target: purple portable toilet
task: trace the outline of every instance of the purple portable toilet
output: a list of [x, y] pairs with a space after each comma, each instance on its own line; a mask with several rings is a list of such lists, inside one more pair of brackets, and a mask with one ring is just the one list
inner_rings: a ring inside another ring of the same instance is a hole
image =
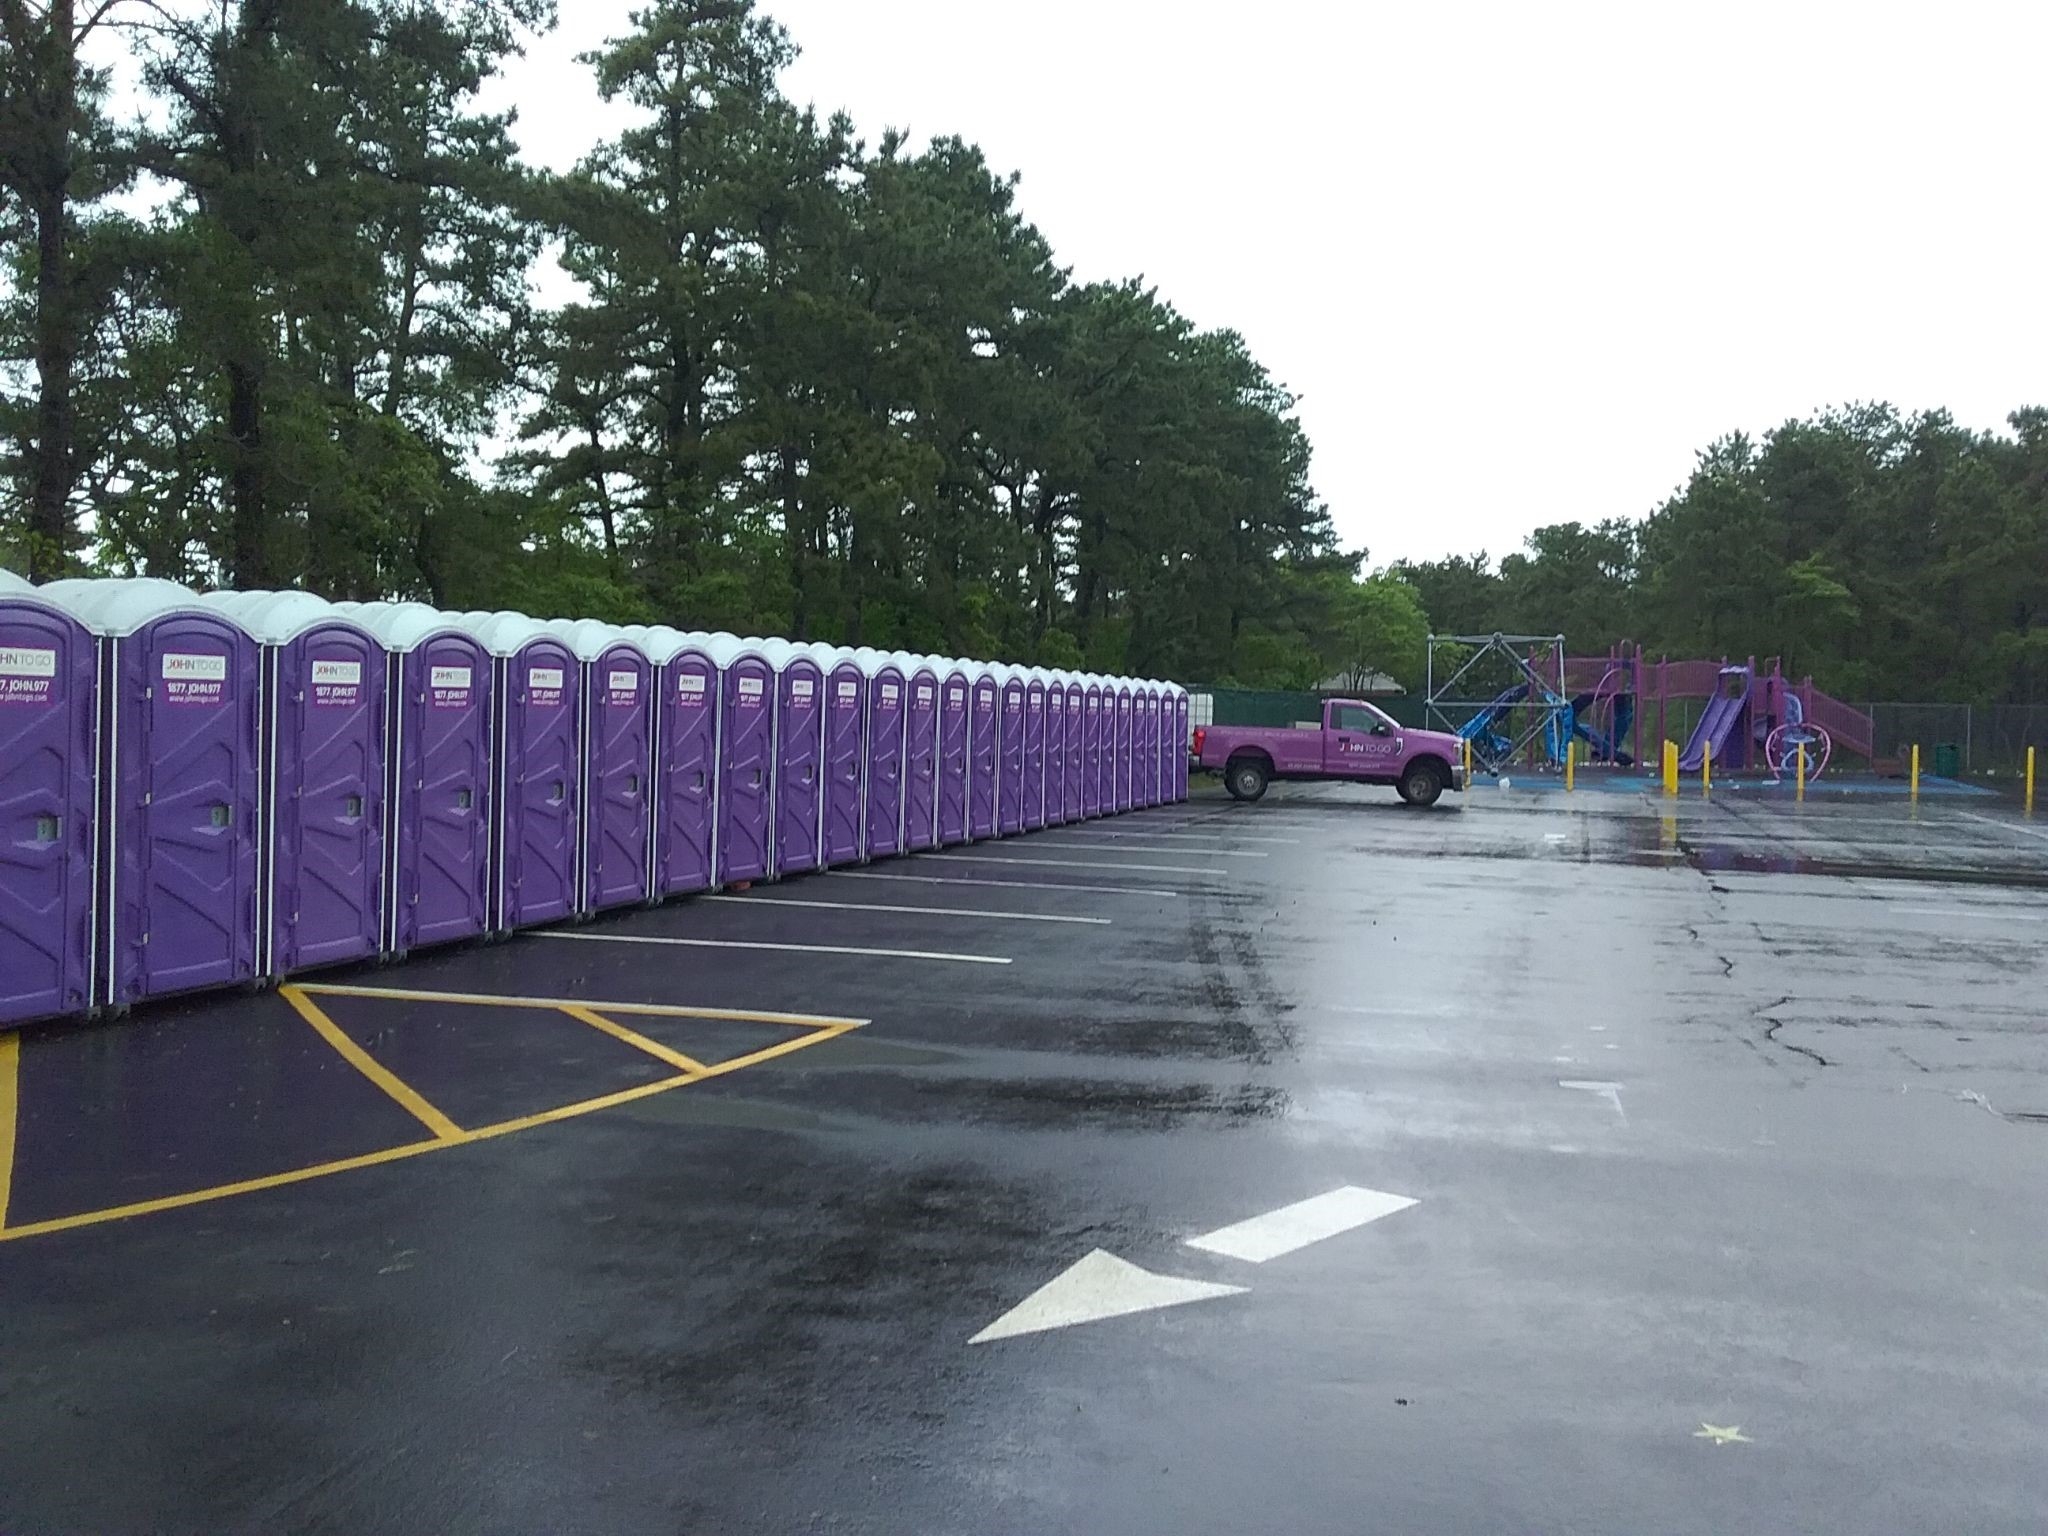
[[259, 967], [271, 978], [377, 955], [384, 940], [386, 751], [385, 652], [375, 636], [349, 615], [309, 592], [209, 593], [200, 600], [229, 614], [261, 646], [263, 818]]
[[1067, 780], [1061, 787], [1059, 810], [1064, 821], [1079, 821], [1081, 817], [1081, 783], [1087, 774], [1087, 684], [1079, 672], [1067, 672], [1067, 724], [1064, 731]]
[[1093, 819], [1103, 814], [1103, 773], [1104, 697], [1101, 677], [1088, 673], [1084, 688], [1084, 711], [1082, 725], [1081, 814], [1084, 819]]
[[996, 836], [998, 822], [999, 734], [1000, 681], [989, 663], [971, 663], [972, 678], [969, 780], [969, 840], [978, 841]]
[[384, 811], [384, 951], [402, 956], [415, 948], [479, 937], [489, 930], [492, 760], [492, 657], [459, 620], [422, 604], [337, 604], [334, 608], [376, 636], [384, 653], [387, 745]]
[[1045, 825], [1051, 827], [1063, 824], [1065, 820], [1064, 800], [1066, 775], [1065, 755], [1066, 745], [1066, 693], [1063, 673], [1049, 670], [1046, 674], [1046, 705], [1044, 747], [1045, 769], [1044, 805]]
[[832, 655], [825, 674], [822, 862], [828, 869], [860, 862], [864, 855], [862, 819], [866, 761], [865, 731], [868, 701], [868, 672], [852, 651], [824, 648]]
[[67, 611], [36, 596], [34, 587], [0, 571], [0, 1026], [85, 1011], [99, 1004], [94, 893], [98, 862], [98, 648], [89, 630]]
[[938, 842], [941, 768], [941, 673], [931, 658], [918, 658], [906, 665], [908, 696], [905, 719], [905, 766], [903, 851], [913, 852], [931, 848]]
[[1189, 785], [1191, 738], [1191, 699], [1186, 689], [1177, 684], [1173, 686], [1175, 719], [1172, 756], [1174, 776], [1174, 801], [1185, 802], [1189, 797]]
[[968, 823], [971, 694], [973, 683], [965, 662], [942, 663], [939, 737], [937, 843], [943, 847], [967, 841]]
[[573, 649], [554, 627], [513, 612], [465, 617], [494, 657], [494, 763], [492, 807], [493, 928], [509, 931], [567, 918], [579, 909], [581, 766], [580, 718], [581, 668]]
[[820, 856], [824, 732], [822, 714], [823, 669], [810, 653], [785, 640], [768, 640], [761, 648], [777, 669], [775, 728], [775, 811], [772, 844], [774, 870], [778, 876], [808, 871], [819, 867]]
[[1018, 669], [1006, 666], [997, 669], [994, 679], [1000, 686], [1001, 720], [998, 732], [998, 834], [1004, 836], [1018, 835], [1024, 830], [1027, 697], [1026, 679]]
[[893, 856], [904, 850], [907, 818], [906, 779], [908, 700], [908, 679], [904, 657], [859, 652], [869, 670], [863, 801], [863, 854], [869, 859]]
[[774, 809], [774, 717], [775, 669], [758, 645], [723, 633], [713, 636], [707, 648], [720, 673], [716, 847], [716, 884], [724, 886], [767, 878], [771, 870]]
[[716, 870], [719, 670], [710, 653], [711, 635], [685, 633], [667, 626], [628, 626], [622, 631], [649, 659], [652, 681], [653, 749], [649, 780], [651, 823], [649, 894], [655, 900], [711, 888]]
[[1049, 677], [1042, 669], [1033, 669], [1027, 676], [1025, 695], [1025, 720], [1023, 782], [1023, 827], [1029, 831], [1047, 826], [1047, 758]]
[[1160, 749], [1161, 733], [1158, 686], [1147, 679], [1140, 686], [1139, 698], [1141, 706], [1137, 780], [1134, 790], [1134, 804], [1143, 807], [1154, 807], [1160, 803]]
[[582, 667], [580, 725], [582, 773], [579, 900], [582, 912], [595, 912], [646, 901], [650, 898], [653, 827], [654, 663], [639, 640], [616, 627], [587, 619], [568, 625], [564, 632]]
[[1135, 702], [1133, 685], [1128, 678], [1118, 679], [1116, 690], [1115, 791], [1114, 810], [1119, 813], [1128, 812], [1133, 808], [1133, 790]]
[[102, 1002], [119, 1007], [162, 995], [247, 982], [259, 976], [259, 904], [262, 830], [259, 647], [237, 623], [173, 582], [137, 579], [60, 581], [37, 589], [45, 600], [68, 611], [100, 639], [102, 797], [98, 952]]

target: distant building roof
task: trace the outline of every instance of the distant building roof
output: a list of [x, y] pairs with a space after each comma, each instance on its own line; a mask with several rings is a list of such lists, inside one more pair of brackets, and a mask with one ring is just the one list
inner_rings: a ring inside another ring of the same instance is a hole
[[1338, 674], [1319, 683], [1316, 691], [1323, 694], [1344, 694], [1363, 697], [1404, 695], [1407, 691], [1390, 676], [1382, 672], [1371, 670], [1355, 670]]

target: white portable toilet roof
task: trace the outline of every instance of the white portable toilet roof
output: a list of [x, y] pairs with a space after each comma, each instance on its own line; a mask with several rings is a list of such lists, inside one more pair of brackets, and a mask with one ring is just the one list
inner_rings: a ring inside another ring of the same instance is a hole
[[686, 632], [664, 625], [651, 626], [625, 626], [621, 633], [638, 646], [655, 666], [664, 666], [685, 650], [709, 648], [703, 643], [711, 637]]
[[646, 656], [645, 647], [622, 627], [597, 620], [586, 619], [564, 623], [557, 631], [571, 646], [580, 661], [594, 661], [607, 650], [624, 641]]
[[435, 634], [465, 632], [455, 616], [420, 603], [338, 603], [333, 606], [339, 615], [356, 623], [373, 635], [388, 652], [410, 653]]
[[714, 661], [721, 669], [742, 658], [750, 657], [767, 662], [768, 658], [758, 644], [725, 632], [718, 632], [707, 637], [706, 648]]
[[261, 643], [274, 646], [285, 644], [300, 634], [323, 623], [342, 622], [357, 623], [353, 615], [338, 612], [327, 600], [303, 591], [290, 590], [269, 592], [215, 592], [201, 595], [199, 602], [227, 614]]
[[463, 615], [460, 627], [475, 636], [495, 657], [510, 657], [534, 641], [550, 638], [563, 639], [549, 624], [512, 611], [486, 615]]
[[41, 599], [68, 612], [95, 633], [117, 637], [130, 635], [158, 616], [177, 611], [208, 612], [195, 592], [177, 583], [157, 578], [80, 578], [48, 583], [34, 590]]
[[31, 583], [9, 571], [0, 568], [0, 595], [24, 595], [32, 593], [35, 589]]

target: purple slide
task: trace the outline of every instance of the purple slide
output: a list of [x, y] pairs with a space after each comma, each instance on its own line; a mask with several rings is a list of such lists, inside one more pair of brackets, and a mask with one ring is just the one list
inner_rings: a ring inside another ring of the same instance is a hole
[[[1731, 743], [1743, 743], [1742, 733], [1749, 719], [1751, 680], [1748, 667], [1723, 669], [1719, 689], [1703, 713], [1680, 759], [1680, 768], [1686, 771], [1700, 770], [1706, 745], [1712, 743], [1713, 761], [1717, 766], [1729, 762]], [[1747, 752], [1742, 750], [1731, 767], [1747, 766]]]

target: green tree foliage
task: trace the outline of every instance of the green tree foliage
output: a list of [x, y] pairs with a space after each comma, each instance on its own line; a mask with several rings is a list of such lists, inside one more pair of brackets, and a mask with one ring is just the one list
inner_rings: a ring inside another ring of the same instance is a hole
[[1941, 411], [1908, 416], [1886, 405], [1861, 405], [1789, 422], [1758, 440], [1736, 433], [1704, 450], [1685, 486], [1640, 524], [1565, 525], [1537, 530], [1526, 551], [1492, 566], [1485, 555], [1403, 566], [1441, 633], [1564, 632], [1576, 651], [1597, 651], [1627, 636], [1668, 655], [1774, 656], [1846, 697], [2038, 702], [2048, 698], [2048, 411], [2031, 407], [2009, 417], [2011, 434], [1966, 431]]
[[[0, 309], [10, 481], [43, 484], [31, 362], [52, 314], [71, 326], [73, 443], [60, 492], [0, 510], [0, 552], [43, 573], [79, 552], [100, 568], [251, 586], [301, 584], [336, 597], [403, 596], [1129, 670], [1267, 681], [1348, 661], [1370, 629], [1370, 601], [1312, 489], [1293, 401], [1231, 332], [1202, 330], [1142, 282], [1075, 285], [1018, 207], [1018, 183], [960, 138], [859, 140], [850, 121], [798, 109], [778, 86], [794, 44], [751, 0], [652, 0], [583, 65], [629, 123], [563, 178], [540, 177], [516, 161], [509, 118], [480, 111], [478, 93], [523, 37], [550, 20], [546, 0], [121, 0], [148, 12], [130, 40], [149, 101], [126, 137], [105, 132], [74, 47], [11, 56], [0, 108], [110, 148], [70, 183], [69, 237], [93, 233], [101, 275], [69, 309], [37, 303], [33, 242], [22, 242]], [[134, 167], [151, 213], [134, 223], [75, 214]], [[532, 308], [530, 274], [541, 254], [557, 255], [574, 291], [551, 312]], [[56, 27], [64, 5], [0, 0], [0, 23]], [[9, 228], [26, 230], [27, 161], [8, 164]]]

